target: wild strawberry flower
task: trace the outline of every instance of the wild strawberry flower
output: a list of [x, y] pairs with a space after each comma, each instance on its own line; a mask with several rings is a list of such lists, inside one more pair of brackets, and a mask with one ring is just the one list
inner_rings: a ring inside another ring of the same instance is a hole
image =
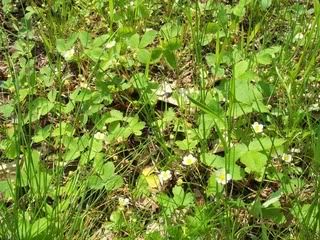
[[124, 210], [124, 208], [130, 204], [130, 202], [129, 198], [118, 197], [120, 198], [118, 198], [119, 208], [120, 210]]
[[197, 158], [196, 158], [191, 154], [188, 155], [183, 157], [183, 159], [182, 164], [186, 166], [188, 166], [194, 164], [196, 161], [197, 163]]
[[114, 40], [111, 41], [105, 44], [105, 48], [109, 49], [115, 46], [116, 45], [116, 41]]
[[100, 132], [98, 132], [94, 134], [94, 138], [98, 140], [104, 140], [106, 136], [106, 135]]
[[81, 88], [88, 89], [88, 84], [84, 82], [81, 82], [80, 85]]
[[167, 171], [161, 171], [158, 176], [161, 184], [162, 184], [167, 181], [171, 179], [172, 178], [172, 174], [170, 170], [165, 170]]
[[262, 133], [263, 131], [264, 126], [261, 124], [257, 122], [254, 122], [252, 125], [252, 127], [256, 134], [257, 133]]
[[64, 57], [66, 61], [68, 61], [72, 59], [75, 53], [75, 51], [74, 47], [72, 48], [71, 49], [64, 52], [63, 52], [62, 56]]
[[292, 162], [292, 156], [293, 155], [284, 153], [282, 156], [282, 160], [286, 162], [287, 163], [288, 163]]
[[293, 153], [300, 153], [302, 151], [298, 148], [292, 148], [291, 151]]
[[233, 177], [229, 174], [225, 172], [227, 171], [224, 169], [220, 169], [215, 172], [216, 178], [216, 182], [223, 185], [227, 184], [232, 178]]

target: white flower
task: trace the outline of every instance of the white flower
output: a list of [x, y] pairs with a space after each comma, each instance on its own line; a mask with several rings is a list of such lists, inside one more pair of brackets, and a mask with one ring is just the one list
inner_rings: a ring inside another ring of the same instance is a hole
[[165, 96], [167, 97], [171, 95], [173, 91], [173, 90], [170, 84], [169, 84], [165, 82], [164, 83], [160, 85], [158, 89], [157, 89], [155, 93], [156, 93], [157, 96]]
[[282, 156], [282, 160], [286, 162], [287, 163], [288, 163], [292, 162], [292, 156], [293, 155], [284, 153]]
[[169, 170], [165, 170], [167, 171], [161, 171], [159, 175], [159, 179], [161, 184], [162, 184], [167, 181], [171, 179], [172, 177], [171, 171]]
[[182, 164], [188, 166], [194, 164], [197, 160], [197, 158], [196, 158], [191, 154], [188, 155], [183, 157], [183, 159]]
[[302, 151], [298, 148], [292, 148], [291, 151], [293, 153], [300, 153]]
[[100, 132], [98, 132], [94, 134], [94, 138], [98, 140], [104, 140], [106, 136], [106, 135]]
[[226, 173], [226, 170], [224, 169], [220, 169], [215, 172], [216, 178], [217, 183], [224, 185], [228, 183], [232, 178], [230, 174]]
[[73, 57], [75, 53], [75, 51], [74, 47], [72, 48], [71, 49], [66, 51], [62, 53], [62, 55], [65, 59], [67, 61], [71, 60]]
[[157, 222], [151, 222], [153, 223], [149, 223], [146, 228], [146, 234], [149, 234], [154, 232], [158, 232], [162, 235], [163, 230], [164, 230], [162, 225], [161, 225]]
[[320, 108], [319, 107], [319, 103], [315, 103], [311, 105], [308, 110], [311, 111], [318, 111]]
[[81, 88], [88, 89], [88, 84], [84, 82], [81, 82], [80, 85]]
[[254, 128], [255, 133], [262, 133], [263, 131], [264, 126], [263, 125], [258, 123], [259, 122], [254, 122], [252, 125], [253, 130]]
[[116, 41], [114, 40], [111, 41], [105, 44], [105, 48], [109, 49], [115, 46], [116, 45]]
[[128, 198], [119, 197], [118, 200], [120, 207], [124, 207], [128, 205], [129, 205], [130, 201]]
[[301, 33], [297, 33], [294, 37], [294, 41], [298, 41], [303, 39], [304, 37], [305, 36]]

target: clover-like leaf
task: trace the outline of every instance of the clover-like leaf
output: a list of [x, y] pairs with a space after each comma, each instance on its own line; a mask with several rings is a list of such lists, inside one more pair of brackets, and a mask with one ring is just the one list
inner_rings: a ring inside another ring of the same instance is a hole
[[259, 152], [255, 151], [248, 151], [241, 156], [240, 161], [246, 166], [245, 171], [249, 173], [253, 173], [257, 175], [258, 179], [256, 180], [261, 180], [263, 173], [264, 173], [267, 162], [267, 156]]

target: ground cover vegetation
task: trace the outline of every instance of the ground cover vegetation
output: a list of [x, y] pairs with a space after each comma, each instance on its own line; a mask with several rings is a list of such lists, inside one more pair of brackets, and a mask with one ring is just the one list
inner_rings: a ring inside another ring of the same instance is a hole
[[320, 90], [320, 5], [318, 0], [244, 0], [236, 1], [132, 0], [103, 1], [63, 0], [49, 1], [1, 0], [0, 7], [0, 239], [242, 239], [320, 239], [319, 185], [320, 181]]

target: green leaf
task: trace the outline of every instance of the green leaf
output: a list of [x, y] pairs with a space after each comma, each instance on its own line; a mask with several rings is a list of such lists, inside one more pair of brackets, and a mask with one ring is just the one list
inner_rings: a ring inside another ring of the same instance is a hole
[[175, 143], [179, 148], [180, 149], [186, 151], [186, 150], [190, 151], [190, 150], [194, 149], [199, 142], [198, 140], [190, 139], [186, 139], [182, 140], [179, 140], [175, 141]]
[[150, 63], [151, 57], [151, 53], [146, 49], [139, 49], [137, 52], [137, 57], [138, 61], [144, 64], [146, 64]]
[[214, 34], [205, 34], [201, 40], [201, 46], [205, 46], [209, 44], [213, 39], [214, 38]]
[[153, 30], [148, 30], [150, 31], [146, 31], [142, 37], [139, 44], [139, 48], [144, 48], [146, 47], [153, 42], [157, 34], [157, 31]]
[[104, 44], [110, 40], [110, 36], [109, 34], [106, 34], [102, 35], [94, 39], [90, 47], [95, 48], [100, 47]]
[[77, 159], [80, 155], [80, 151], [78, 147], [73, 147], [69, 149], [64, 155], [63, 159], [66, 163], [67, 162]]
[[164, 50], [163, 55], [165, 59], [165, 60], [170, 67], [174, 69], [177, 67], [176, 57], [174, 53], [175, 52], [169, 51], [165, 51]]
[[235, 16], [242, 17], [244, 16], [246, 11], [245, 6], [241, 1], [232, 9], [232, 11]]
[[142, 134], [141, 130], [144, 129], [145, 125], [145, 123], [141, 121], [138, 120], [140, 119], [136, 116], [137, 117], [129, 117], [127, 120], [128, 125], [127, 127], [131, 132], [131, 133], [136, 135], [139, 136]]
[[60, 122], [62, 123], [59, 123], [53, 131], [52, 133], [52, 137], [68, 136], [72, 136], [75, 130], [73, 126], [71, 124], [64, 122]]
[[210, 167], [219, 169], [220, 168], [224, 168], [226, 164], [225, 162], [225, 158], [211, 153], [204, 153], [206, 154], [202, 154], [200, 158], [201, 162]]
[[281, 146], [287, 141], [285, 140], [280, 138], [276, 138], [272, 139], [269, 137], [265, 137], [258, 139], [254, 139], [253, 141], [249, 143], [249, 150], [254, 151], [264, 151], [262, 150], [268, 151]]
[[123, 187], [124, 182], [122, 177], [118, 175], [115, 175], [111, 177], [106, 180], [105, 179], [104, 186], [106, 189], [107, 190], [112, 191], [110, 190], [115, 190], [121, 187], [122, 185]]
[[45, 218], [41, 218], [39, 219], [38, 219], [32, 224], [31, 229], [31, 238], [33, 239], [37, 237], [44, 231], [48, 228], [48, 220]]
[[241, 61], [235, 64], [234, 69], [234, 76], [236, 80], [243, 74], [248, 70], [249, 65], [249, 61], [245, 60], [244, 60], [242, 61]]
[[1, 114], [6, 118], [11, 117], [9, 116], [13, 113], [14, 109], [14, 105], [10, 103], [8, 104], [4, 104], [0, 105], [0, 114]]
[[262, 216], [264, 219], [269, 219], [276, 223], [277, 224], [283, 224], [285, 222], [286, 218], [283, 213], [283, 209], [279, 207], [270, 207], [266, 208], [262, 208], [261, 210]]
[[269, 53], [261, 51], [262, 52], [259, 52], [256, 56], [258, 64], [259, 63], [265, 65], [271, 64], [272, 62], [272, 57]]
[[135, 33], [137, 34], [132, 35], [129, 39], [128, 42], [128, 46], [134, 49], [138, 49], [139, 48], [139, 44], [140, 40], [139, 34]]
[[27, 116], [25, 118], [25, 123], [29, 122], [30, 117], [31, 118], [31, 122], [33, 122], [40, 119], [41, 116], [45, 115], [50, 112], [53, 107], [54, 107], [54, 103], [51, 102], [45, 98], [40, 97], [32, 101], [29, 107], [29, 112]]
[[36, 143], [42, 142], [43, 141], [47, 139], [50, 135], [52, 129], [52, 125], [50, 125], [52, 124], [48, 125], [43, 128], [38, 129], [36, 133], [32, 138], [32, 140]]
[[104, 188], [109, 191], [118, 189], [119, 188], [124, 184], [123, 180], [121, 176], [115, 174], [115, 168], [113, 163], [111, 162], [106, 162], [105, 164], [103, 158], [96, 158], [94, 164], [94, 169], [96, 173], [96, 175], [89, 176], [88, 181], [88, 186], [94, 189], [99, 189]]
[[157, 48], [153, 49], [151, 53], [151, 57], [150, 62], [152, 63], [156, 63], [161, 59], [163, 50], [160, 48]]
[[248, 151], [241, 156], [240, 161], [246, 166], [245, 171], [249, 173], [252, 173], [257, 174], [258, 179], [256, 180], [262, 180], [263, 174], [264, 173], [267, 162], [267, 158], [266, 155], [256, 151]]
[[283, 191], [279, 190], [278, 191], [271, 194], [267, 201], [266, 201], [261, 205], [266, 208], [275, 203], [279, 202], [279, 198], [280, 199], [282, 195], [282, 192]]
[[[11, 185], [10, 181], [6, 180], [2, 181], [0, 181], [0, 194], [1, 194], [5, 197], [7, 198], [12, 197], [14, 197], [13, 194], [12, 190], [14, 189], [14, 186]], [[0, 166], [0, 169], [1, 171], [2, 169]], [[2, 172], [0, 171], [0, 173]]]
[[212, 174], [211, 175], [208, 180], [208, 185], [206, 191], [207, 196], [213, 196], [217, 194], [218, 193], [220, 193], [223, 189], [223, 185], [217, 183], [216, 181], [216, 177], [214, 173]]
[[105, 50], [101, 49], [103, 48], [92, 48], [84, 50], [84, 52], [92, 61], [97, 62], [100, 60], [101, 60], [105, 53]]
[[76, 33], [74, 33], [67, 39], [66, 40], [62, 39], [57, 39], [56, 42], [56, 47], [59, 53], [61, 54], [71, 49], [76, 41], [78, 37], [78, 34]]
[[86, 48], [90, 45], [91, 41], [91, 37], [89, 33], [85, 31], [82, 31], [78, 33], [78, 36], [81, 43], [84, 48]]
[[272, 0], [260, 0], [260, 5], [262, 10], [265, 10], [271, 6], [272, 2]]
[[179, 206], [183, 206], [185, 207], [192, 204], [194, 200], [194, 198], [192, 194], [190, 193], [185, 194], [185, 193], [182, 187], [180, 186], [175, 186], [172, 190], [172, 191], [174, 195], [173, 199], [175, 203]]
[[163, 44], [163, 49], [164, 47], [165, 51], [173, 51], [178, 50], [181, 46], [182, 45], [180, 40], [177, 38], [172, 38], [174, 39], [169, 39], [168, 41]]

